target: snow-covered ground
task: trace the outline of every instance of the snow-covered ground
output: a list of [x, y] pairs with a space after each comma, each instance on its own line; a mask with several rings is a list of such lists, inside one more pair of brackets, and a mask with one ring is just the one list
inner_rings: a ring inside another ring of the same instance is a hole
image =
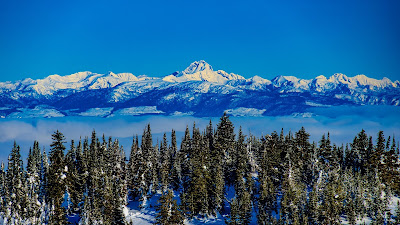
[[115, 111], [113, 115], [120, 116], [134, 116], [146, 114], [161, 114], [165, 112], [156, 109], [158, 108], [155, 106], [140, 106], [138, 107], [134, 107], [126, 108], [119, 110]]
[[[161, 195], [160, 191], [151, 198], [147, 200], [145, 208], [140, 208], [138, 202], [130, 201], [128, 205], [123, 210], [125, 218], [128, 223], [131, 222], [133, 223], [131, 224], [150, 225], [154, 224], [155, 220], [156, 213], [155, 206], [158, 205], [158, 200]], [[200, 218], [196, 218], [189, 220], [185, 220], [185, 225], [211, 224], [216, 225], [221, 225], [225, 224], [224, 216], [219, 215], [216, 217]], [[177, 199], [177, 193], [174, 194], [174, 199]]]
[[93, 108], [89, 109], [86, 111], [79, 114], [79, 115], [84, 116], [92, 116], [103, 117], [111, 114], [113, 107], [109, 107], [107, 108]]
[[[124, 208], [124, 214], [127, 222], [131, 221], [135, 224], [146, 225], [150, 225], [155, 222], [155, 218], [156, 212], [154, 206], [158, 204], [157, 201], [161, 194], [156, 194], [153, 198], [149, 199], [148, 205], [153, 206], [150, 208], [140, 209], [137, 202], [131, 202], [128, 206]], [[190, 225], [206, 224], [221, 225], [225, 224], [225, 219], [226, 215], [218, 215], [217, 217], [201, 218], [197, 218], [190, 220], [185, 220], [185, 224]], [[393, 197], [390, 201], [389, 207], [392, 214], [395, 215], [395, 211], [397, 206], [397, 202], [400, 201], [400, 197]], [[357, 224], [368, 224], [372, 223], [370, 218], [357, 218]], [[257, 224], [256, 216], [253, 211], [251, 224]], [[349, 224], [347, 220], [342, 217], [341, 220], [342, 224]]]
[[262, 114], [267, 110], [265, 109], [248, 108], [242, 107], [238, 107], [240, 108], [230, 109], [226, 110], [225, 112], [230, 115], [237, 117], [242, 117], [249, 116], [253, 117], [262, 116]]
[[36, 107], [32, 109], [22, 108], [18, 109], [19, 111], [12, 113], [9, 116], [8, 114], [8, 118], [45, 118], [60, 117], [64, 117], [64, 115], [55, 109], [41, 108], [43, 107], [37, 106]]

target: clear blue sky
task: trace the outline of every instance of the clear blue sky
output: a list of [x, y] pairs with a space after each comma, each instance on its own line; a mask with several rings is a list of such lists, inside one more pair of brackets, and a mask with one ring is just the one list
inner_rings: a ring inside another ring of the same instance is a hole
[[237, 73], [246, 77], [257, 75], [270, 79], [278, 75], [293, 75], [303, 78], [312, 78], [322, 74], [328, 76], [339, 71], [350, 76], [361, 74], [377, 78], [388, 77], [393, 80], [400, 79], [400, 2], [395, 0], [391, 1], [342, 0], [334, 1], [291, 1], [287, 0], [261, 1], [218, 1], [214, 0], [190, 1], [161, 0], [129, 1], [108, 0], [104, 1], [26, 1], [0, 1], [0, 81], [18, 80], [26, 77], [41, 78], [51, 74], [65, 75], [80, 71], [107, 72], [131, 72], [136, 75], [162, 76], [187, 67], [192, 61], [204, 59], [216, 69]]

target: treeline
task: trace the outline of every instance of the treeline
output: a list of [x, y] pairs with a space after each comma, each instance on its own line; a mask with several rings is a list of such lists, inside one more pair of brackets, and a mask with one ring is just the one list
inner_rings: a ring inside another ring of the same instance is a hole
[[9, 156], [7, 170], [2, 163], [0, 173], [0, 213], [4, 224], [68, 224], [67, 217], [80, 217], [80, 224], [131, 224], [124, 216], [123, 210], [129, 201], [139, 201], [141, 207], [152, 207], [148, 200], [158, 192], [162, 193], [157, 206], [156, 224], [182, 224], [185, 219], [214, 216], [221, 214], [228, 215], [224, 221], [228, 224], [250, 224], [254, 213], [258, 224], [340, 224], [343, 219], [354, 225], [357, 218], [370, 218], [373, 224], [400, 224], [400, 205], [394, 216], [389, 209], [390, 198], [400, 193], [399, 148], [394, 137], [385, 139], [383, 132], [379, 132], [376, 142], [362, 130], [350, 144], [337, 146], [330, 141], [329, 133], [323, 136], [318, 143], [310, 142], [309, 135], [304, 128], [294, 133], [274, 132], [260, 138], [250, 135], [246, 137], [240, 129], [235, 135], [234, 126], [227, 115], [223, 115], [215, 128], [211, 123], [202, 131], [194, 124], [191, 130], [187, 127], [179, 148], [174, 129], [169, 139], [165, 133], [163, 139], [154, 144], [150, 124], [146, 126], [141, 137], [134, 137], [128, 161], [118, 140], [99, 138], [94, 130], [91, 137], [76, 142], [72, 140], [67, 151], [64, 135], [57, 130], [53, 135], [49, 157], [36, 141], [30, 150], [25, 168], [21, 158], [19, 146], [15, 143]]

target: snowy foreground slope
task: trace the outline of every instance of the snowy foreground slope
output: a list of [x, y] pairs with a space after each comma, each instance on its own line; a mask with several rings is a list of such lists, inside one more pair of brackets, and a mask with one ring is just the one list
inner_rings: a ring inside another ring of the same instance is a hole
[[18, 118], [80, 116], [112, 117], [118, 115], [136, 115], [151, 114], [174, 115], [219, 116], [225, 111], [234, 116], [274, 116], [298, 114], [308, 115], [316, 108], [323, 108], [346, 105], [354, 106], [361, 105], [400, 105], [400, 81], [392, 81], [387, 78], [380, 80], [369, 78], [364, 75], [349, 77], [343, 74], [335, 74], [330, 77], [319, 76], [314, 79], [306, 80], [291, 76], [278, 76], [271, 81], [257, 76], [248, 79], [236, 74], [214, 69], [204, 61], [196, 61], [183, 71], [178, 71], [164, 77], [136, 76], [130, 73], [111, 73], [101, 74], [89, 72], [81, 72], [66, 76], [52, 75], [43, 79], [33, 80], [29, 78], [15, 82], [0, 82], [0, 117]]
[[[156, 211], [154, 209], [139, 209], [136, 205], [131, 204], [124, 208], [124, 215], [128, 222], [132, 222], [132, 224], [150, 225], [154, 224], [155, 220]], [[226, 225], [225, 221], [226, 215], [224, 216], [219, 215], [219, 217], [214, 218], [200, 219], [186, 220], [184, 224], [191, 225], [203, 224]], [[400, 200], [398, 197], [393, 197], [390, 202], [389, 207], [392, 215], [396, 215], [396, 210], [397, 204]], [[356, 224], [371, 224], [370, 218], [357, 218]], [[350, 223], [346, 219], [342, 217], [341, 220], [342, 224], [346, 225]], [[251, 224], [257, 225], [257, 220], [253, 214]], [[152, 200], [154, 204], [158, 204], [156, 198], [153, 198]]]

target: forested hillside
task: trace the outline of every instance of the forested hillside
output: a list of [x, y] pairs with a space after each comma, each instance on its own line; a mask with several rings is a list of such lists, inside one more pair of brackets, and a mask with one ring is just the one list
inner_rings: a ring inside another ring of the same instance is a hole
[[[0, 221], [4, 224], [66, 224], [70, 223], [89, 224], [135, 224], [131, 217], [127, 217], [128, 206], [135, 202], [142, 209], [156, 209], [155, 224], [178, 224], [189, 223], [200, 218], [215, 217], [223, 218], [226, 224], [355, 224], [363, 220], [373, 224], [400, 224], [400, 204], [395, 211], [388, 207], [400, 193], [399, 146], [394, 137], [386, 136], [380, 131], [375, 141], [363, 130], [356, 134], [352, 143], [341, 145], [331, 144], [329, 131], [316, 143], [311, 143], [307, 131], [303, 128], [296, 132], [279, 131], [260, 137], [243, 134], [241, 128], [236, 128], [225, 113], [215, 127], [211, 123], [202, 131], [194, 123], [191, 129], [187, 127], [184, 136], [178, 137], [173, 129], [170, 136], [165, 134], [162, 140], [153, 141], [150, 123], [145, 127], [142, 135], [134, 137], [130, 151], [125, 150], [115, 138], [98, 135], [94, 130], [91, 136], [68, 142], [60, 131], [53, 132], [51, 148], [47, 152], [35, 140], [24, 165], [17, 142], [12, 147], [7, 166], [2, 162], [0, 173]], [[152, 204], [151, 199], [161, 194], [157, 205]], [[126, 157], [125, 152], [131, 152]], [[178, 138], [181, 144], [177, 145]]]

